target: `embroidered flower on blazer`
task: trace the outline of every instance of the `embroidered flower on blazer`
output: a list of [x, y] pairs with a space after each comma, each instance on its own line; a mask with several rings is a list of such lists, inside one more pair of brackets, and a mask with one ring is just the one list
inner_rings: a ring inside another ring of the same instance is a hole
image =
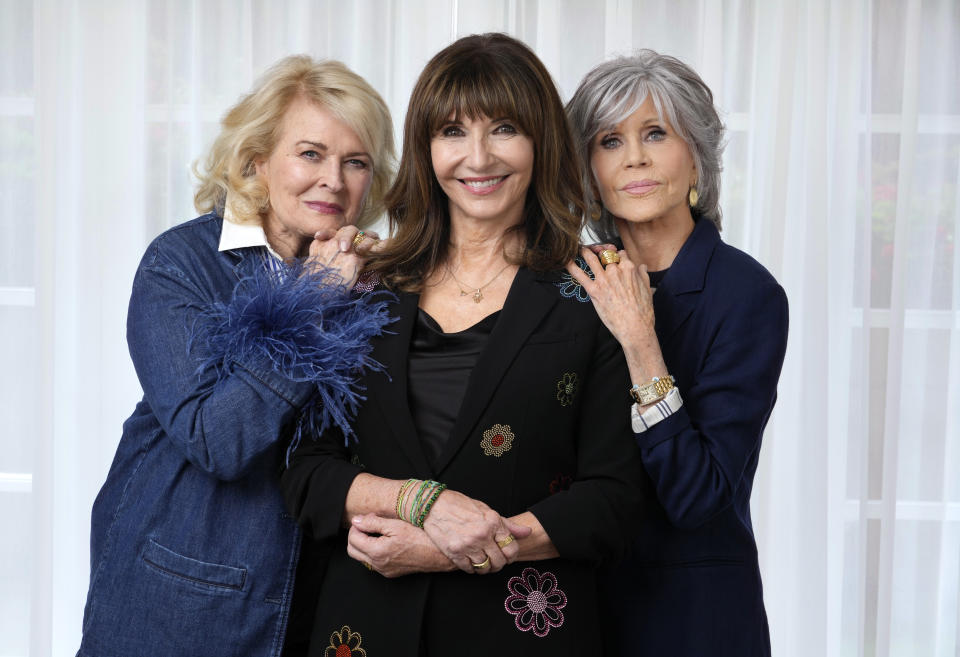
[[564, 615], [561, 610], [567, 605], [566, 594], [558, 588], [555, 575], [550, 572], [539, 573], [535, 568], [526, 567], [520, 576], [515, 576], [510, 579], [507, 586], [510, 594], [505, 601], [505, 610], [515, 617], [515, 626], [521, 631], [532, 631], [537, 637], [546, 637], [551, 628], [560, 628], [564, 622]]
[[[568, 272], [564, 272], [556, 284], [562, 296], [568, 298], [574, 298], [580, 302], [589, 302], [590, 298], [578, 281]], [[594, 274], [585, 261], [581, 256], [577, 256], [574, 261], [577, 266], [584, 270], [591, 279], [594, 279]]]
[[380, 281], [379, 275], [374, 272], [367, 271], [360, 274], [353, 288], [355, 292], [362, 293], [369, 292], [376, 288]]
[[330, 636], [330, 643], [324, 652], [324, 657], [366, 657], [366, 651], [361, 647], [362, 639], [360, 633], [353, 632], [349, 626], [344, 625], [339, 631], [332, 632]]
[[485, 455], [499, 457], [511, 449], [513, 441], [515, 437], [509, 425], [495, 424], [491, 428], [484, 431], [482, 435], [481, 446]]
[[551, 495], [564, 490], [568, 490], [572, 484], [573, 480], [572, 476], [562, 473], [558, 473], [556, 477], [549, 483], [549, 492]]
[[565, 373], [557, 383], [557, 390], [556, 397], [562, 406], [568, 406], [571, 404], [578, 387], [578, 375], [574, 372]]

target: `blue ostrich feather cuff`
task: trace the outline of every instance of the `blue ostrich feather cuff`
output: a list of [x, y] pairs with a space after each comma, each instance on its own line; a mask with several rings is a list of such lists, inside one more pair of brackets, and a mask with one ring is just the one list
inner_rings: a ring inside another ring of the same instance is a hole
[[189, 349], [203, 355], [197, 371], [214, 368], [218, 381], [230, 375], [235, 364], [266, 363], [274, 371], [295, 382], [313, 382], [317, 389], [302, 410], [287, 456], [294, 450], [305, 432], [315, 438], [332, 425], [339, 427], [348, 439], [353, 433], [350, 422], [364, 396], [357, 379], [364, 370], [382, 371], [382, 365], [370, 357], [370, 339], [381, 334], [389, 321], [388, 305], [393, 296], [379, 291], [358, 296], [345, 287], [337, 272], [325, 269], [313, 270], [298, 262], [276, 271], [261, 266], [239, 281], [229, 302], [214, 304], [202, 311], [193, 326]]

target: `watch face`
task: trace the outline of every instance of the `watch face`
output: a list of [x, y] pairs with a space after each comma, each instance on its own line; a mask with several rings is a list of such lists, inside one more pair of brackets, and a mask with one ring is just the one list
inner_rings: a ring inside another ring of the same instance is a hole
[[647, 388], [643, 388], [637, 392], [636, 398], [638, 403], [642, 405], [648, 404], [655, 400], [656, 395]]

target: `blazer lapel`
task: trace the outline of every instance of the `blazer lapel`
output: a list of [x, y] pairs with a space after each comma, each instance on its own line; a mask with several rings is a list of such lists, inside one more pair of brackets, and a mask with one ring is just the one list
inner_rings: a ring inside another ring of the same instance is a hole
[[557, 294], [547, 286], [539, 283], [534, 272], [521, 267], [515, 278], [495, 327], [471, 374], [460, 410], [449, 440], [437, 464], [438, 474], [445, 469], [467, 439], [490, 401], [507, 370], [528, 338], [558, 299]]
[[399, 319], [388, 326], [389, 334], [378, 340], [371, 356], [386, 367], [386, 373], [367, 377], [367, 397], [378, 403], [386, 420], [385, 424], [415, 468], [415, 475], [419, 478], [432, 478], [431, 469], [422, 448], [411, 414], [408, 401], [408, 355], [412, 333], [417, 320], [419, 294], [400, 293], [398, 301], [393, 307], [393, 313]]
[[701, 219], [696, 222], [694, 230], [681, 248], [653, 297], [653, 302], [656, 321], [655, 330], [664, 351], [685, 321], [689, 318], [698, 301], [699, 294], [704, 288], [707, 269], [714, 250], [720, 241], [719, 234], [713, 223], [708, 220]]

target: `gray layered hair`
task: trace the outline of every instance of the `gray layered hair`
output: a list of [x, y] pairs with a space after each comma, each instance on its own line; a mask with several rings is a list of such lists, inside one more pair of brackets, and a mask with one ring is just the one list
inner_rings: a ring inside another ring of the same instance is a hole
[[[678, 59], [643, 48], [630, 56], [619, 57], [598, 65], [585, 76], [566, 108], [584, 167], [584, 187], [587, 191], [595, 189], [589, 164], [592, 143], [600, 132], [609, 130], [630, 116], [651, 96], [661, 120], [666, 119], [681, 138], [688, 144], [696, 167], [698, 203], [690, 209], [695, 220], [706, 218], [721, 229], [721, 210], [719, 204], [721, 178], [724, 126], [713, 103], [713, 94], [697, 73]], [[599, 221], [588, 221], [588, 231], [600, 241], [609, 241], [618, 235], [613, 217], [604, 207]], [[586, 198], [587, 207], [596, 206], [594, 198]]]

